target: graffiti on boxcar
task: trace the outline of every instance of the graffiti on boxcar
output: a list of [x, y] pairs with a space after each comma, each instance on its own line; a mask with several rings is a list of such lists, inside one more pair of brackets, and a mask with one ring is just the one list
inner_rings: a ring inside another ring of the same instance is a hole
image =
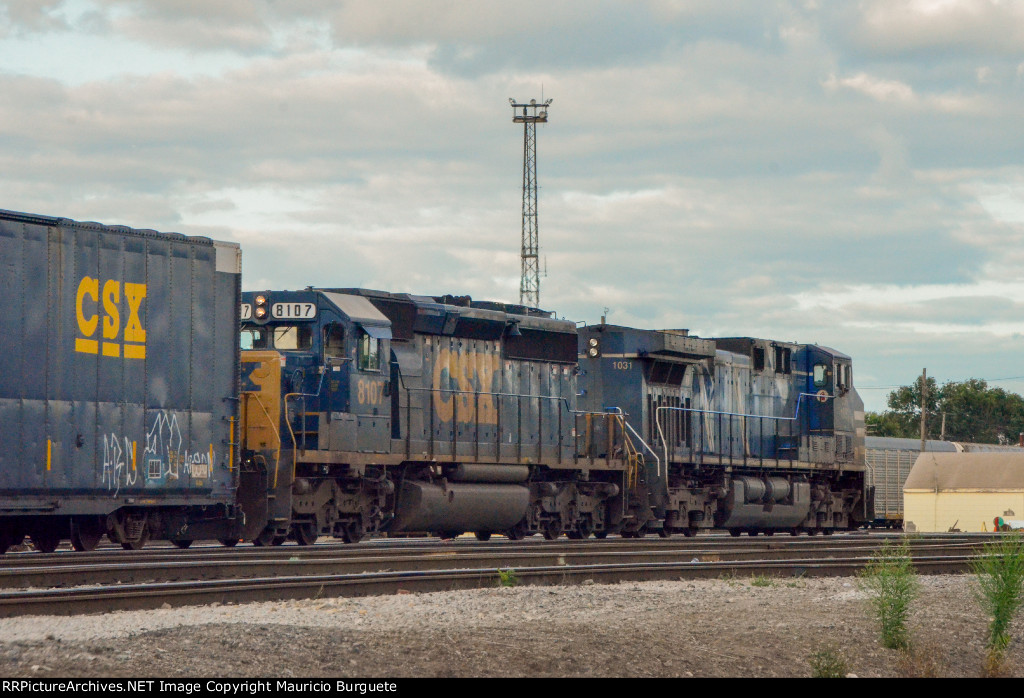
[[115, 434], [104, 435], [104, 453], [102, 465], [102, 482], [116, 498], [122, 487], [130, 487], [136, 484], [138, 475], [135, 465], [135, 454], [136, 444], [127, 437], [120, 437]]
[[184, 452], [184, 472], [193, 478], [209, 478], [212, 471], [212, 463], [213, 455], [212, 448], [210, 452]]
[[497, 425], [497, 415], [495, 396], [495, 378], [500, 376], [500, 356], [496, 353], [490, 353], [469, 351], [463, 352], [443, 349], [438, 352], [433, 369], [433, 385], [435, 412], [441, 422], [451, 421], [457, 413], [459, 422], [478, 422], [485, 425]]
[[146, 445], [143, 458], [146, 465], [146, 471], [147, 479], [152, 480], [168, 479], [173, 480], [178, 479], [181, 461], [180, 457], [182, 440], [175, 413], [158, 412], [146, 438]]
[[212, 445], [208, 451], [190, 451], [184, 448], [181, 434], [176, 415], [171, 412], [159, 412], [156, 416], [146, 438], [146, 446], [143, 457], [146, 467], [147, 480], [177, 480], [182, 474], [195, 478], [210, 478], [214, 456]]

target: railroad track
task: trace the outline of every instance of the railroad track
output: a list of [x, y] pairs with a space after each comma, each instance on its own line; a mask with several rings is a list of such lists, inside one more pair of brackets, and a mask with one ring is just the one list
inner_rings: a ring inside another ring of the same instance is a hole
[[[778, 577], [855, 575], [883, 542], [878, 537], [850, 536], [821, 539], [732, 539], [709, 536], [702, 539], [551, 542], [441, 544], [434, 542], [348, 546], [329, 545], [208, 551], [160, 549], [129, 553], [118, 551], [81, 555], [18, 555], [4, 558], [0, 570], [0, 616], [87, 613], [214, 603], [232, 603], [331, 596], [351, 596], [436, 591], [497, 586], [500, 570], [513, 570], [519, 584], [571, 584], [591, 580], [598, 583], [768, 575]], [[938, 536], [909, 539], [916, 568], [926, 574], [963, 572], [989, 536]]]

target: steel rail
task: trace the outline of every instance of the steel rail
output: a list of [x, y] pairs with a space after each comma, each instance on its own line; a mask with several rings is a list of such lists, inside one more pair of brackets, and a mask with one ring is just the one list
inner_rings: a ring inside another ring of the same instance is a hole
[[[169, 546], [152, 546], [140, 551], [125, 551], [118, 546], [89, 552], [60, 551], [48, 554], [33, 552], [11, 552], [0, 557], [0, 571], [14, 567], [21, 568], [75, 566], [109, 563], [123, 565], [142, 563], [197, 561], [211, 562], [228, 561], [255, 561], [289, 559], [340, 558], [455, 551], [460, 554], [490, 552], [501, 554], [522, 550], [575, 551], [585, 548], [605, 550], [636, 549], [702, 550], [709, 547], [717, 549], [769, 549], [773, 550], [845, 545], [877, 546], [892, 540], [903, 540], [897, 534], [877, 534], [849, 533], [832, 536], [812, 537], [773, 536], [737, 537], [710, 534], [688, 538], [680, 536], [665, 538], [587, 540], [579, 541], [564, 539], [549, 541], [534, 537], [518, 542], [501, 539], [485, 543], [469, 539], [442, 541], [435, 539], [376, 539], [353, 545], [330, 542], [307, 546], [256, 547], [225, 548], [219, 545], [203, 546], [182, 550]], [[911, 547], [944, 543], [991, 541], [994, 534], [937, 534], [905, 539]]]
[[[489, 567], [438, 571], [415, 571], [260, 578], [243, 580], [212, 580], [83, 588], [13, 591], [0, 593], [0, 617], [40, 614], [67, 615], [215, 603], [235, 603], [345, 596], [383, 595], [404, 592], [426, 592], [498, 586], [499, 569]], [[782, 577], [849, 576], [863, 568], [870, 557], [839, 558], [828, 557], [793, 560], [745, 560], [714, 562], [666, 562], [627, 564], [597, 564], [545, 566], [514, 570], [520, 584], [537, 585], [574, 584], [589, 580], [607, 584], [628, 581], [671, 580], [764, 575]], [[960, 573], [967, 570], [975, 556], [969, 555], [913, 557], [914, 567], [923, 574]]]
[[[0, 569], [0, 589], [72, 587], [150, 582], [191, 581], [303, 575], [354, 574], [381, 571], [393, 572], [475, 568], [494, 569], [508, 567], [519, 569], [580, 564], [637, 564], [643, 562], [743, 561], [783, 556], [792, 559], [870, 557], [878, 546], [830, 544], [823, 542], [818, 545], [783, 548], [753, 546], [724, 548], [716, 546], [677, 548], [647, 548], [641, 547], [612, 549], [601, 546], [588, 546], [480, 551], [470, 549], [407, 553], [373, 554], [339, 557], [278, 557], [253, 560], [228, 560], [214, 561], [191, 559], [15, 567]], [[913, 549], [919, 555], [973, 554], [981, 542], [920, 544]]]
[[[903, 540], [899, 534], [853, 532], [821, 537], [798, 536], [734, 536], [703, 534], [691, 538], [680, 536], [665, 538], [654, 536], [638, 539], [615, 538], [578, 541], [562, 538], [551, 542], [534, 536], [518, 542], [501, 539], [481, 542], [469, 538], [443, 541], [436, 539], [371, 539], [355, 545], [325, 542], [310, 546], [287, 545], [270, 547], [246, 546], [227, 548], [219, 545], [197, 546], [184, 550], [169, 546], [152, 545], [143, 550], [127, 551], [118, 546], [86, 552], [59, 551], [47, 554], [32, 551], [12, 552], [0, 556], [0, 570], [11, 567], [77, 565], [117, 561], [120, 565], [138, 562], [177, 561], [192, 559], [207, 561], [329, 557], [342, 557], [454, 550], [464, 552], [552, 549], [576, 550], [581, 547], [598, 547], [603, 549], [634, 548], [698, 549], [710, 546], [721, 548], [762, 548], [769, 549], [829, 545], [880, 545], [888, 540]], [[905, 539], [910, 546], [949, 542], [990, 541], [994, 534], [935, 534]]]

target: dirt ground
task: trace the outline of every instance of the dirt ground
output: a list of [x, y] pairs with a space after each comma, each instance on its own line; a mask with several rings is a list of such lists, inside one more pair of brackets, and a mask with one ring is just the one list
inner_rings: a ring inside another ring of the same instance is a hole
[[[796, 677], [812, 675], [810, 661], [815, 652], [829, 648], [846, 663], [846, 673], [860, 677], [925, 676], [977, 677], [983, 669], [986, 620], [974, 597], [971, 576], [937, 576], [923, 578], [923, 592], [913, 608], [911, 627], [916, 651], [910, 655], [882, 648], [863, 593], [853, 579], [734, 579], [556, 587], [518, 587], [346, 599], [329, 599], [120, 613], [72, 618], [25, 618], [0, 620], [0, 675], [7, 677], [233, 677]], [[1020, 676], [1024, 625], [1017, 620], [1007, 665]]]

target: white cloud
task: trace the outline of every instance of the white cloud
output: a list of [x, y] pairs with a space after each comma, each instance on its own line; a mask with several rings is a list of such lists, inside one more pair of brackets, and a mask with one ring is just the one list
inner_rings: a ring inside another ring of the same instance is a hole
[[840, 79], [831, 74], [825, 82], [826, 89], [833, 90], [843, 87], [862, 93], [881, 102], [894, 101], [904, 103], [914, 102], [915, 96], [911, 87], [898, 81], [875, 78], [863, 73], [859, 74], [850, 77]]
[[[1014, 46], [1020, 12], [1009, 4], [977, 3], [650, 2], [546, 3], [367, 1], [223, 2], [78, 0], [2, 5], [10, 31], [0, 37], [0, 207], [239, 240], [243, 244], [246, 287], [354, 286], [518, 300], [522, 129], [512, 123], [506, 98], [554, 97], [550, 123], [538, 131], [541, 250], [550, 274], [542, 282], [541, 304], [573, 319], [596, 321], [606, 306], [612, 322], [823, 342], [855, 356], [861, 375], [896, 384], [928, 365], [959, 379], [971, 371], [1004, 375], [1020, 354], [1014, 319], [1024, 310], [1024, 175], [1019, 168], [1020, 57]], [[983, 358], [969, 366], [953, 354], [971, 351]], [[997, 46], [983, 48], [978, 39], [991, 29]]]

